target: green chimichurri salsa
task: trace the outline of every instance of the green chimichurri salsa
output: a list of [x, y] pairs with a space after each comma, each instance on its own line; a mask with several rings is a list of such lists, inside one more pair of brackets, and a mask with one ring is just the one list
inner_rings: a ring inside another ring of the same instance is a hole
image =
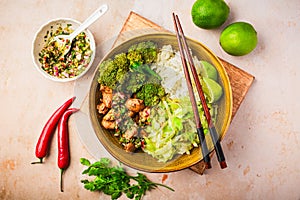
[[64, 49], [60, 47], [58, 43], [53, 40], [54, 37], [58, 35], [67, 35], [73, 32], [72, 25], [68, 23], [66, 27], [59, 26], [56, 30], [52, 30], [48, 31], [46, 35], [44, 36], [45, 40], [45, 44], [40, 53], [39, 54], [39, 61], [41, 64], [43, 70], [52, 76], [63, 79], [66, 78], [72, 78], [82, 73], [90, 63], [91, 59], [92, 52], [89, 39], [86, 34], [82, 32], [76, 36], [74, 40], [70, 43], [71, 47], [70, 51], [65, 55], [61, 55], [64, 53]]

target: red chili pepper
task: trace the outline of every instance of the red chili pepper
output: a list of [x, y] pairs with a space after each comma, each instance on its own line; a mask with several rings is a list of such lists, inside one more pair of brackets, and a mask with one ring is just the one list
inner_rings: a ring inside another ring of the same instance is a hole
[[65, 111], [60, 120], [58, 126], [58, 166], [61, 170], [60, 182], [60, 186], [61, 192], [63, 192], [62, 185], [62, 177], [64, 170], [68, 167], [70, 162], [69, 143], [69, 137], [68, 124], [68, 120], [71, 114], [78, 111], [80, 109], [74, 108], [69, 108], [69, 109]]
[[73, 97], [67, 101], [53, 113], [51, 117], [49, 118], [42, 131], [36, 146], [35, 153], [36, 157], [40, 159], [41, 160], [37, 162], [33, 162], [30, 164], [43, 163], [43, 158], [47, 155], [49, 150], [50, 142], [55, 131], [57, 125], [60, 119], [64, 113], [70, 106], [75, 99], [75, 97]]
[[145, 141], [143, 139], [141, 142], [141, 148], [144, 149], [145, 147]]

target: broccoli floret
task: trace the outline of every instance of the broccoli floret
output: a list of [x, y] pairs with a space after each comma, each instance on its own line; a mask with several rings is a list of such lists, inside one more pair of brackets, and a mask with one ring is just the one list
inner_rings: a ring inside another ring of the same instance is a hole
[[129, 71], [124, 77], [120, 83], [121, 84], [117, 86], [117, 90], [124, 93], [132, 95], [130, 94], [132, 94], [137, 92], [142, 86], [145, 82], [147, 78], [145, 74], [135, 71]]
[[127, 57], [130, 62], [130, 66], [133, 68], [137, 68], [139, 66], [143, 64], [148, 64], [154, 62], [157, 58], [157, 46], [154, 42], [148, 41], [144, 42], [142, 42], [131, 46], [128, 51]]
[[147, 65], [142, 65], [135, 69], [131, 69], [124, 77], [119, 83], [120, 85], [117, 86], [117, 90], [128, 94], [132, 94], [137, 92], [141, 89], [143, 85], [148, 84], [157, 85], [161, 85], [161, 77], [155, 72]]
[[98, 82], [103, 85], [113, 88], [115, 86], [116, 82], [116, 78], [115, 78], [117, 74], [118, 68], [117, 69], [112, 59], [108, 59], [108, 60], [102, 62], [99, 67], [99, 75]]
[[129, 69], [129, 62], [125, 53], [119, 53], [121, 54], [117, 54], [114, 58], [114, 64], [119, 68], [123, 68], [127, 70]]
[[135, 51], [137, 48], [138, 44], [134, 44], [132, 45], [128, 48], [128, 52]]
[[148, 106], [153, 106], [157, 104], [164, 95], [165, 97], [165, 91], [163, 87], [161, 85], [152, 83], [146, 83], [148, 84], [144, 84], [140, 90], [136, 93], [136, 97], [143, 100], [145, 105]]
[[128, 71], [129, 69], [129, 62], [125, 53], [120, 53], [115, 56], [113, 60], [111, 59], [109, 59], [101, 63], [99, 70], [100, 74], [98, 80], [99, 83], [109, 87], [113, 89], [116, 85], [124, 76]]
[[114, 63], [115, 67], [117, 67], [118, 70], [117, 71], [116, 77], [115, 77], [117, 81], [121, 81], [124, 76], [129, 70], [129, 59], [128, 61], [127, 57], [125, 53], [119, 53], [121, 54], [117, 54], [114, 59]]
[[137, 49], [142, 52], [144, 64], [148, 64], [153, 62], [156, 61], [157, 57], [157, 46], [154, 42], [148, 41], [146, 42], [139, 43]]
[[[113, 59], [109, 59], [105, 61], [100, 65], [99, 70], [100, 74], [98, 80], [99, 83], [109, 87], [118, 91], [124, 92], [128, 94], [132, 94], [140, 91], [140, 96], [145, 96], [141, 99], [149, 101], [148, 106], [156, 103], [152, 103], [160, 100], [160, 96], [164, 95], [164, 90], [160, 89], [159, 86], [161, 81], [161, 77], [157, 74], [147, 65], [155, 61], [157, 57], [157, 48], [156, 44], [150, 41], [146, 41], [148, 42], [143, 42], [133, 45], [129, 48], [128, 53], [121, 53], [116, 55]], [[161, 90], [162, 95], [158, 94]], [[152, 87], [153, 91], [150, 91]], [[151, 99], [153, 102], [150, 102]]]
[[163, 87], [161, 85], [161, 77], [155, 72], [147, 65], [142, 65], [137, 68], [138, 69], [133, 69], [128, 72], [124, 77], [122, 81], [119, 82], [120, 85], [117, 86], [117, 91], [118, 91], [131, 95], [136, 93], [137, 97], [145, 101], [145, 105], [150, 106], [155, 105], [161, 98], [161, 97], [165, 96], [165, 91]]
[[133, 51], [128, 52], [127, 57], [128, 61], [129, 59], [130, 65], [132, 68], [136, 68], [142, 64], [143, 64], [142, 54], [138, 51], [133, 50]]

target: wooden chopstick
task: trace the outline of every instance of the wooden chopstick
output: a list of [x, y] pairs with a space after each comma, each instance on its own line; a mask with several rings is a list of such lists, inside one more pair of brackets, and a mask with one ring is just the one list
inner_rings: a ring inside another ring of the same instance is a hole
[[202, 150], [203, 159], [205, 163], [205, 167], [208, 169], [211, 168], [211, 165], [209, 153], [206, 142], [203, 128], [201, 123], [197, 105], [195, 97], [193, 92], [193, 88], [192, 85], [187, 66], [187, 64], [184, 53], [179, 33], [178, 28], [175, 17], [175, 15], [173, 12], [173, 18], [179, 47], [182, 62], [185, 76], [187, 83], [188, 90], [193, 110], [195, 120], [196, 124], [197, 132], [200, 142], [201, 152]]
[[[182, 28], [178, 16], [173, 13], [173, 19], [175, 27], [180, 52], [184, 70], [188, 86], [189, 93], [191, 100], [192, 104], [196, 104], [196, 108], [193, 106], [194, 113], [198, 113], [198, 116], [194, 115], [196, 122], [197, 128], [198, 133], [198, 126], [200, 125], [202, 127], [200, 119], [196, 119], [196, 117], [199, 117], [198, 109], [196, 103], [194, 95], [188, 68], [187, 68], [185, 52], [188, 58], [190, 69], [191, 70], [196, 87], [202, 106], [204, 110], [205, 117], [207, 121], [209, 130], [214, 146], [220, 166], [222, 169], [227, 167], [224, 154], [221, 146], [219, 137], [215, 127], [208, 108], [202, 88], [192, 57]], [[205, 138], [203, 133], [203, 138], [201, 132], [199, 137], [201, 144], [205, 143], [204, 148], [202, 148], [202, 153], [206, 151], [207, 147], [205, 142], [200, 140]], [[209, 161], [205, 155], [204, 162]], [[182, 43], [184, 47], [185, 54], [182, 47]], [[193, 96], [192, 99], [191, 95]], [[203, 127], [202, 130], [203, 132]]]

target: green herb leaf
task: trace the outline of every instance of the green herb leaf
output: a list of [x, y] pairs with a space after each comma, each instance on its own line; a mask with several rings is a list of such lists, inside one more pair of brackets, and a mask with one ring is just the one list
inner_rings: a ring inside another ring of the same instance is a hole
[[151, 182], [145, 175], [141, 173], [137, 173], [137, 176], [132, 176], [128, 175], [124, 169], [120, 166], [111, 166], [110, 160], [107, 158], [102, 158], [98, 161], [92, 164], [91, 165], [90, 161], [84, 158], [81, 158], [80, 161], [82, 165], [88, 166], [88, 168], [83, 171], [82, 174], [86, 174], [90, 176], [94, 177], [94, 179], [89, 181], [85, 179], [80, 181], [84, 184], [84, 188], [91, 191], [99, 191], [111, 196], [111, 199], [118, 199], [123, 193], [130, 199], [141, 200], [142, 196], [146, 194], [146, 191], [157, 188], [159, 186], [164, 187], [172, 191], [174, 191], [173, 189], [163, 184]]
[[90, 166], [90, 161], [84, 158], [80, 158], [80, 162], [81, 164], [86, 166]]

